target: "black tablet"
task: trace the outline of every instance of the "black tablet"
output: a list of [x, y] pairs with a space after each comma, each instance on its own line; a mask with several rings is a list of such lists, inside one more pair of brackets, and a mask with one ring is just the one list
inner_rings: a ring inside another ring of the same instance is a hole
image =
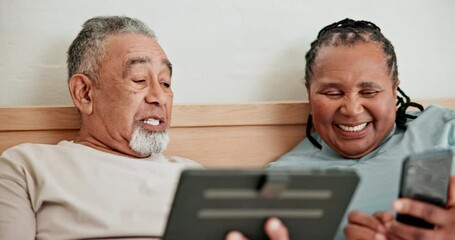
[[176, 192], [164, 235], [164, 240], [197, 239], [224, 239], [226, 234], [232, 230], [238, 230], [252, 240], [257, 239], [267, 239], [263, 229], [264, 220], [272, 216], [280, 218], [288, 228], [291, 239], [333, 239], [334, 235], [359, 181], [359, 177], [354, 171], [348, 170], [186, 170], [182, 172]]

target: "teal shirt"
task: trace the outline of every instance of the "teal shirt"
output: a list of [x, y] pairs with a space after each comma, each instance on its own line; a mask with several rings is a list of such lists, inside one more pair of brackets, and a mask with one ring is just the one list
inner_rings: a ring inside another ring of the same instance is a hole
[[[343, 229], [347, 221], [347, 214], [352, 210], [359, 210], [371, 214], [378, 211], [390, 211], [392, 202], [397, 198], [398, 193], [402, 162], [407, 155], [431, 149], [445, 149], [449, 148], [455, 151], [455, 109], [443, 108], [433, 105], [427, 108], [414, 120], [408, 121], [407, 130], [394, 129], [380, 145], [372, 152], [358, 159], [347, 159], [334, 152], [320, 137], [317, 133], [311, 134], [322, 146], [321, 150], [313, 146], [309, 140], [305, 139], [289, 152], [276, 161], [269, 164], [269, 168], [292, 168], [355, 169], [361, 180], [340, 225], [335, 239], [345, 239]], [[452, 166], [452, 174], [455, 172]]]

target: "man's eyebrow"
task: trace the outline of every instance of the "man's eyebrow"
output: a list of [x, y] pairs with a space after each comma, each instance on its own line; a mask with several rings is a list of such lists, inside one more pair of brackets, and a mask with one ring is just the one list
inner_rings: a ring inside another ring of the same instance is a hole
[[123, 73], [124, 78], [127, 75], [129, 71], [132, 67], [133, 65], [140, 64], [145, 64], [150, 62], [150, 59], [147, 57], [134, 57], [136, 58], [131, 58], [126, 61]]
[[170, 76], [172, 76], [172, 74], [173, 68], [171, 62], [167, 59], [165, 59], [161, 62], [163, 63], [168, 66], [168, 67], [170, 71]]
[[[128, 59], [125, 64], [124, 70], [123, 72], [123, 76], [125, 76], [127, 75], [129, 70], [131, 69], [133, 65], [140, 64], [145, 64], [151, 62], [150, 58], [146, 57], [137, 57], [129, 59]], [[168, 67], [170, 71], [170, 75], [172, 76], [172, 66], [171, 62], [167, 59], [163, 59], [162, 62], [162, 63]]]
[[147, 57], [136, 57], [134, 58], [128, 59], [127, 63], [126, 61], [126, 66], [127, 68], [131, 68], [132, 65], [139, 64], [144, 64], [150, 62], [150, 59]]

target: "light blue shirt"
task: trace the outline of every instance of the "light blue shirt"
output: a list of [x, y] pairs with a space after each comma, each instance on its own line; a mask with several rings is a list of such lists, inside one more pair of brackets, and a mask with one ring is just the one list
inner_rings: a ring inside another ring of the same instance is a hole
[[[378, 211], [390, 211], [392, 202], [398, 197], [398, 193], [402, 162], [407, 155], [433, 149], [445, 149], [449, 148], [455, 151], [455, 109], [443, 108], [433, 105], [427, 108], [414, 120], [408, 122], [406, 131], [394, 128], [384, 141], [372, 152], [358, 159], [347, 159], [334, 152], [321, 138], [317, 133], [311, 134], [322, 146], [321, 150], [313, 146], [307, 138], [302, 141], [292, 150], [274, 162], [270, 164], [268, 168], [317, 168], [328, 169], [336, 168], [356, 170], [361, 180], [339, 227], [335, 239], [345, 239], [343, 229], [347, 221], [347, 214], [352, 210], [358, 210], [371, 214]], [[455, 172], [452, 166], [452, 174]]]

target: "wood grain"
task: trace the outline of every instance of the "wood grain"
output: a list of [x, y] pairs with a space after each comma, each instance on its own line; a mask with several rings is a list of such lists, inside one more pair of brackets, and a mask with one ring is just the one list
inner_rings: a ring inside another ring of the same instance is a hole
[[[178, 104], [174, 106], [171, 130], [171, 142], [165, 154], [190, 158], [208, 167], [261, 167], [274, 160], [288, 151], [304, 138], [309, 110], [309, 104], [305, 101], [281, 101], [279, 102], [267, 102], [236, 104]], [[81, 123], [79, 114], [76, 108], [72, 106], [32, 106], [30, 107], [0, 107], [0, 152], [14, 145], [27, 142], [54, 144], [62, 140], [72, 140], [76, 135]], [[416, 101], [424, 105], [435, 104], [455, 109], [455, 99], [440, 99], [438, 100], [426, 100]]]

